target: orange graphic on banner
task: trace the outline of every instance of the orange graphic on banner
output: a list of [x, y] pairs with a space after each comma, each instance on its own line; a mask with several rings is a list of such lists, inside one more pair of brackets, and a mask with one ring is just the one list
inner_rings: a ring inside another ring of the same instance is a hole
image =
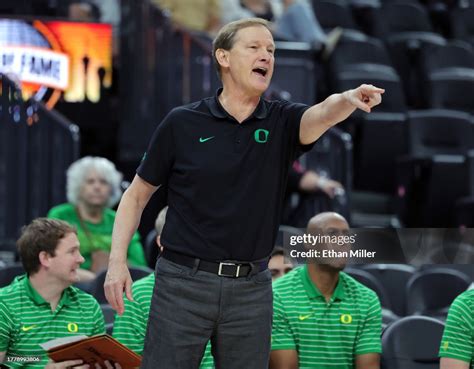
[[[104, 73], [102, 83], [102, 88], [110, 88], [112, 81], [112, 51], [111, 47], [112, 29], [110, 25], [104, 24], [96, 24], [63, 22], [44, 22], [44, 24], [58, 42], [62, 51], [69, 55], [70, 60], [69, 87], [64, 93], [64, 100], [68, 102], [80, 102], [86, 99], [92, 102], [98, 102], [100, 98], [101, 83], [99, 70], [102, 69]], [[43, 31], [42, 33], [47, 37]]]

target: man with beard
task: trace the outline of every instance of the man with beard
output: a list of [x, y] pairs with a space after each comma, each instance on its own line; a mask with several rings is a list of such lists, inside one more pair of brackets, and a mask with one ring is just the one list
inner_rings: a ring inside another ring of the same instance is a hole
[[[272, 334], [272, 348], [270, 360], [270, 369], [291, 369], [305, 367], [324, 369], [334, 368], [343, 369], [379, 369], [381, 348], [381, 306], [376, 294], [343, 272], [347, 259], [341, 256], [351, 248], [348, 243], [341, 246], [334, 242], [317, 244], [314, 251], [322, 255], [338, 254], [334, 257], [309, 259], [306, 265], [296, 269], [279, 279], [274, 285], [274, 314]], [[341, 215], [331, 212], [324, 212], [310, 219], [306, 231], [317, 237], [331, 239], [348, 236], [349, 230], [348, 223]], [[333, 253], [324, 250], [333, 250], [341, 252]]]

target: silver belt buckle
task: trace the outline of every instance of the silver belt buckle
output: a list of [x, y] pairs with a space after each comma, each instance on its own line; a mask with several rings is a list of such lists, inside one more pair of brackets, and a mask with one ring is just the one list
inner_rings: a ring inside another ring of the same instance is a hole
[[[241, 266], [240, 264], [230, 263], [221, 262], [219, 263], [218, 276], [233, 277], [239, 277], [240, 267]], [[223, 274], [222, 271], [222, 267], [224, 266], [237, 266], [236, 274], [235, 275], [227, 274]]]

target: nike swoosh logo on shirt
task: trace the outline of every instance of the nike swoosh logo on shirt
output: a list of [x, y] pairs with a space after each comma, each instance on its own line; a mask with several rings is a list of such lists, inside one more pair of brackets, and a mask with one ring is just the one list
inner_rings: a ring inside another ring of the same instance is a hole
[[301, 320], [302, 321], [307, 319], [313, 315], [313, 313], [305, 315], [299, 315], [299, 320]]
[[22, 331], [26, 332], [36, 327], [38, 325], [25, 326], [24, 324], [21, 329], [22, 329]]
[[203, 143], [210, 140], [214, 138], [216, 136], [212, 136], [210, 137], [204, 138], [200, 137], [199, 142], [202, 143]]

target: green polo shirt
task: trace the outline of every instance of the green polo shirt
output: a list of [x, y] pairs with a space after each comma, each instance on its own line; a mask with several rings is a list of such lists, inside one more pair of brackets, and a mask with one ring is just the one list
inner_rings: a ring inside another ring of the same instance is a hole
[[443, 357], [457, 359], [471, 364], [471, 369], [474, 369], [474, 290], [468, 290], [457, 297], [450, 307], [438, 356]]
[[[155, 274], [150, 275], [134, 282], [132, 286], [132, 293], [135, 301], [131, 302], [124, 296], [125, 311], [122, 316], [116, 315], [113, 330], [113, 337], [125, 345], [132, 350], [141, 355], [143, 350], [148, 318], [155, 281]], [[210, 369], [214, 368], [214, 364], [210, 348], [210, 344], [207, 344], [205, 352], [200, 367], [202, 369]]]
[[[16, 278], [10, 285], [0, 289], [0, 352], [6, 351], [5, 364], [13, 368], [44, 368], [48, 360], [47, 353], [38, 345], [53, 339], [67, 336], [84, 335], [90, 336], [98, 334], [105, 333], [104, 319], [99, 304], [92, 296], [72, 286], [65, 289], [56, 308], [53, 312], [49, 303], [31, 286], [28, 277], [24, 275]], [[40, 361], [22, 362], [7, 361], [8, 359], [18, 357], [24, 359], [24, 357], [40, 357]]]
[[298, 351], [299, 368], [338, 369], [355, 368], [355, 356], [370, 353], [381, 353], [381, 308], [379, 300], [375, 292], [364, 286], [342, 271], [339, 276], [339, 280], [330, 301], [326, 302], [325, 298], [312, 282], [309, 275], [307, 265], [296, 269], [277, 280], [274, 284], [274, 310], [272, 340], [272, 350], [294, 350]]

